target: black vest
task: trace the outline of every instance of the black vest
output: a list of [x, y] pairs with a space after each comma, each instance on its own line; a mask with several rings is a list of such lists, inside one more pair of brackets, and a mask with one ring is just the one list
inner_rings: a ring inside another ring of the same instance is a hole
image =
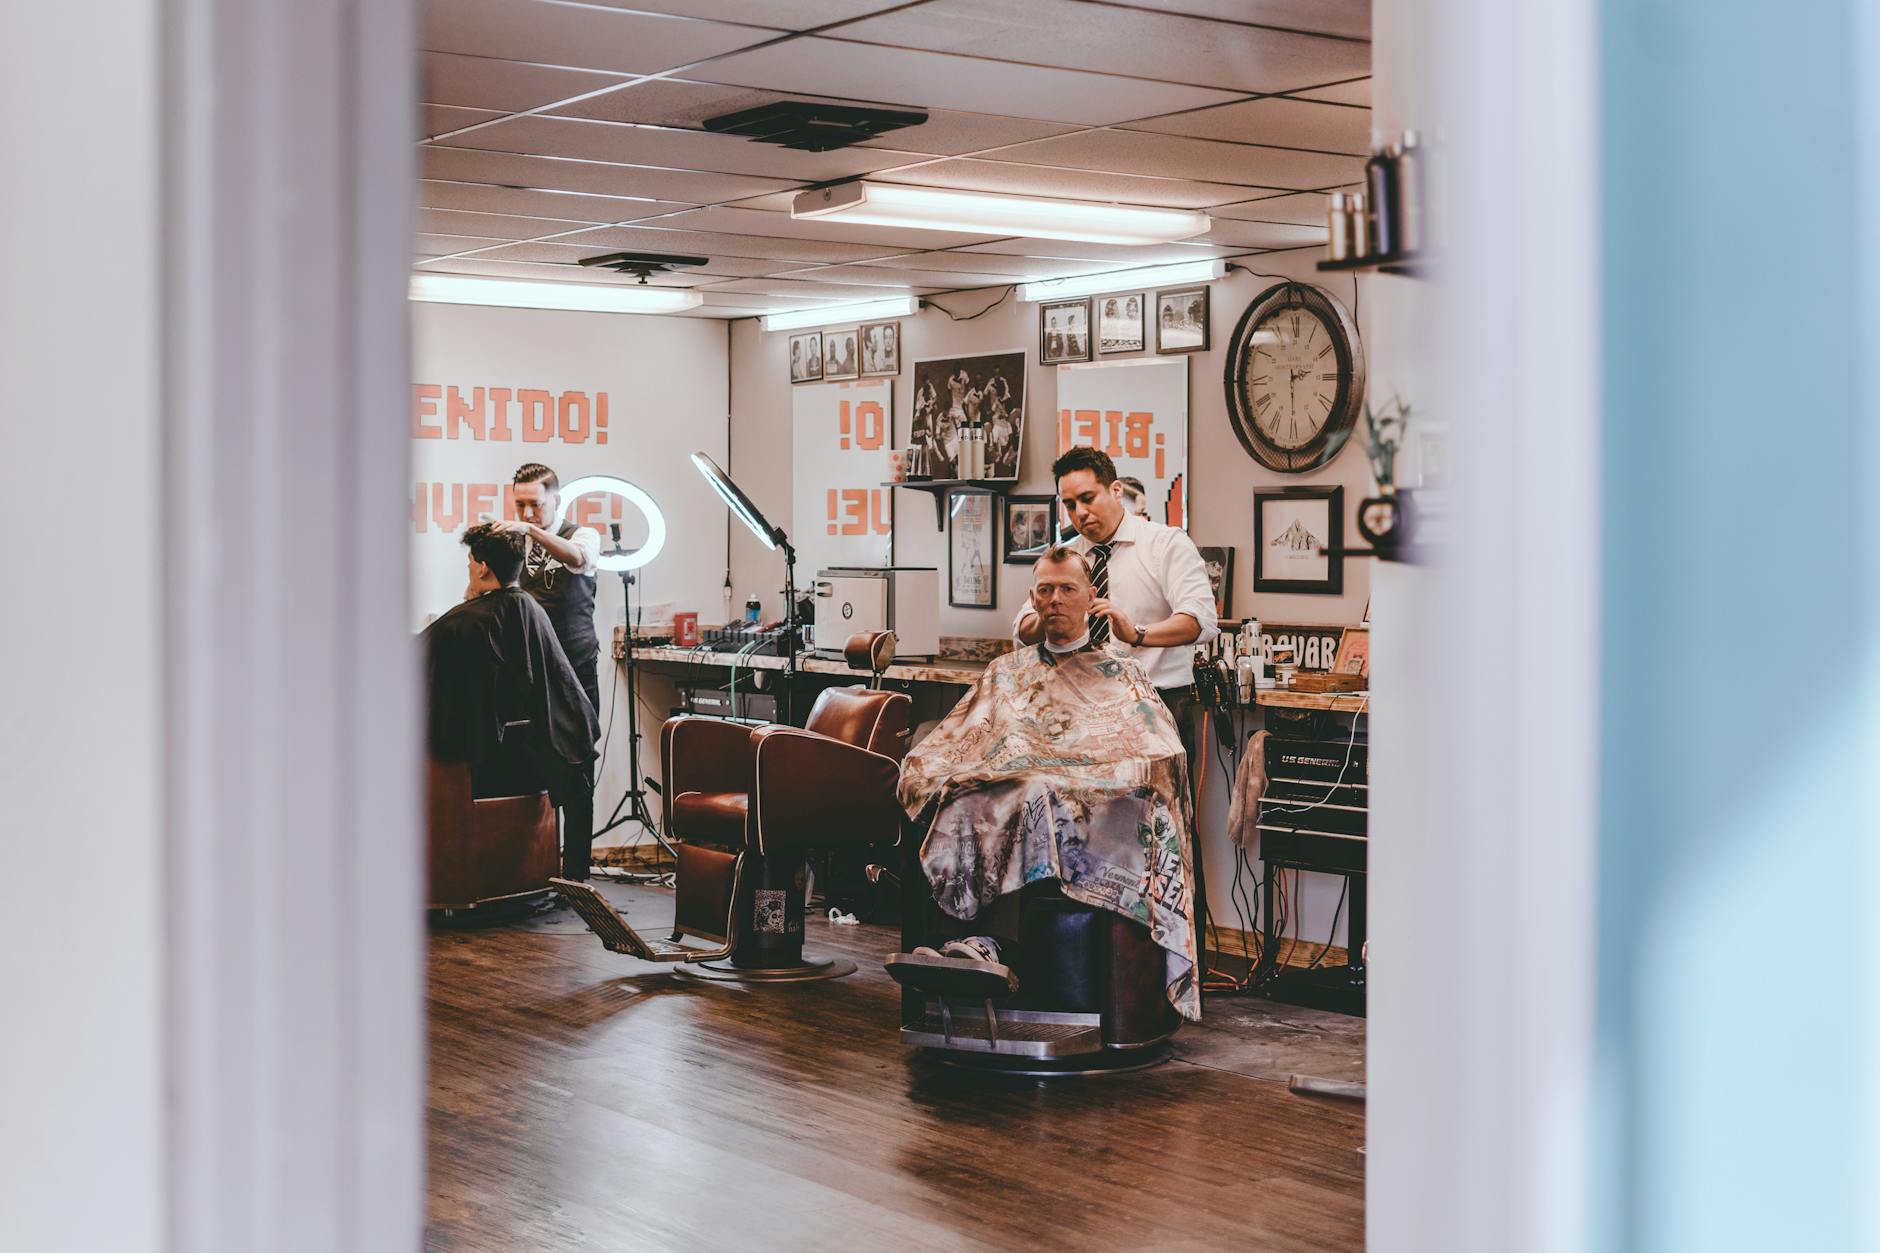
[[[571, 666], [580, 674], [591, 668], [598, 654], [598, 642], [594, 624], [594, 607], [597, 578], [573, 572], [553, 559], [541, 546], [534, 546], [520, 584], [543, 608]], [[557, 532], [558, 538], [569, 539], [576, 529], [572, 522], [567, 522]]]

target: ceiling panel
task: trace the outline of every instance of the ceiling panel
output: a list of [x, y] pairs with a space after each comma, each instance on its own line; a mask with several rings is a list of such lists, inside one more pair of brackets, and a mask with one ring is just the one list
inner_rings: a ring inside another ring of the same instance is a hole
[[927, 252], [872, 262], [876, 267], [899, 270], [921, 270], [959, 274], [997, 274], [1021, 278], [1059, 277], [1104, 268], [1106, 263], [1084, 259], [1040, 257], [962, 251], [958, 252]]
[[1003, 193], [1180, 208], [1201, 209], [1219, 203], [1243, 200], [1253, 194], [1247, 187], [1185, 180], [1131, 177], [1127, 175], [1026, 165], [1001, 161], [959, 158], [898, 172], [883, 172], [878, 181]]
[[1369, 44], [1121, 7], [1093, 8], [1076, 0], [936, 0], [843, 27], [838, 37], [885, 45], [949, 52], [1012, 62], [1104, 73], [1246, 92], [1276, 92], [1308, 87], [1370, 72]]
[[[1257, 200], [1217, 207], [1209, 212], [1216, 219], [1233, 219], [1249, 221], [1262, 221], [1324, 226], [1326, 221], [1327, 199], [1324, 193], [1305, 193]], [[1354, 186], [1339, 190], [1355, 190]]]
[[420, 137], [426, 139], [465, 127], [505, 116], [504, 112], [489, 110], [431, 105], [422, 105], [419, 109]]
[[695, 210], [669, 219], [662, 219], [662, 224], [727, 233], [749, 233], [791, 238], [863, 244], [888, 249], [908, 250], [942, 248], [989, 242], [997, 237], [948, 231], [934, 231], [849, 224], [829, 219], [792, 219], [787, 212], [761, 211], [745, 207], [714, 207]]
[[667, 229], [605, 227], [564, 239], [560, 242], [613, 251], [636, 251], [768, 259], [781, 262], [843, 263], [875, 259], [890, 251], [881, 247], [744, 234], [729, 234]]
[[1128, 0], [1131, 6], [1250, 24], [1369, 40], [1371, 32], [1371, 0]]
[[[1189, 180], [1215, 180], [1220, 183], [1311, 190], [1363, 177], [1363, 159], [1279, 148], [1120, 130], [1090, 131], [1023, 144], [989, 155], [986, 160], [1003, 163], [1023, 163]], [[915, 169], [908, 177], [918, 178], [921, 172]]]
[[673, 202], [635, 199], [429, 179], [420, 182], [420, 205], [430, 208], [572, 220], [601, 224], [644, 218], [691, 207]]
[[[904, 269], [875, 266], [850, 265], [811, 271], [792, 272], [789, 276], [815, 282], [861, 284], [905, 289], [918, 285], [941, 289], [1004, 285], [1018, 281], [1017, 276], [989, 271], [956, 271], [940, 269]], [[865, 294], [857, 294], [854, 299], [867, 299]]]
[[879, 47], [809, 37], [728, 57], [687, 75], [691, 79], [887, 103], [975, 111], [994, 101], [1000, 114], [1057, 122], [1099, 125], [1228, 102], [1238, 93], [1065, 70], [999, 63], [920, 50]]
[[1298, 247], [1324, 243], [1328, 235], [1323, 224], [1315, 225], [1242, 221], [1218, 218], [1210, 232], [1200, 238], [1207, 241], [1236, 248], [1254, 248], [1265, 249]]
[[421, 41], [424, 50], [629, 74], [658, 73], [775, 37], [770, 32], [754, 28], [541, 0], [425, 0]]
[[421, 149], [421, 174], [427, 178], [638, 197], [694, 204], [709, 204], [793, 189], [794, 184], [775, 179], [632, 166], [485, 151], [432, 144]]
[[423, 54], [421, 73], [421, 100], [427, 103], [510, 112], [526, 110], [610, 86], [637, 80], [617, 75], [523, 63], [517, 61], [431, 52]]
[[509, 241], [498, 238], [462, 236], [421, 232], [415, 236], [415, 255], [422, 257], [438, 256], [503, 245]]
[[451, 140], [453, 146], [584, 159], [622, 164], [764, 176], [802, 183], [845, 178], [926, 159], [921, 155], [874, 149], [852, 148], [823, 153], [795, 151], [734, 136], [573, 118], [536, 115], [510, 119]]
[[[822, 98], [757, 89], [672, 79], [644, 79], [628, 89], [551, 111], [552, 115], [584, 117], [700, 130], [704, 120], [785, 99], [818, 100]], [[927, 123], [894, 131], [860, 146], [934, 155], [952, 155], [1061, 134], [1073, 128], [1068, 125], [988, 114], [930, 109]], [[866, 105], [870, 102], [839, 101], [835, 102]]]
[[1369, 153], [1370, 113], [1367, 109], [1281, 97], [1268, 97], [1132, 124], [1129, 129], [1206, 139], [1306, 149], [1363, 156]]
[[787, 3], [755, 3], [751, 0], [584, 0], [590, 4], [752, 25], [781, 30], [801, 31], [870, 14], [892, 7], [902, 0], [791, 0]]
[[427, 208], [419, 210], [419, 230], [436, 234], [472, 235], [495, 239], [519, 240], [536, 238], [547, 234], [587, 229], [591, 224], [581, 222], [499, 214], [464, 212], [444, 209]]
[[[714, 292], [732, 292], [790, 300], [803, 307], [851, 302], [869, 297], [872, 293], [833, 283], [816, 283], [789, 278], [767, 277], [763, 278], [729, 280], [712, 286]], [[903, 289], [918, 295], [943, 289], [916, 287]]]
[[1232, 248], [1218, 245], [1181, 242], [1163, 245], [1123, 245], [1031, 238], [998, 241], [959, 250], [960, 254], [999, 254], [1043, 258], [1065, 258], [1095, 262], [1132, 262], [1145, 265], [1172, 264], [1206, 259], [1227, 254]]
[[[526, 243], [510, 243], [481, 255], [487, 260], [576, 265], [582, 259], [622, 250], [617, 247], [559, 242]], [[675, 276], [680, 278], [705, 276], [738, 277], [757, 277], [791, 267], [793, 263], [762, 259], [712, 256], [704, 266], [683, 268], [670, 276], [658, 276], [661, 281]]]
[[1371, 105], [1371, 81], [1368, 77], [1349, 82], [1298, 92], [1299, 98], [1359, 106], [1369, 109]]
[[[600, 284], [638, 285], [637, 277], [591, 271], [572, 264], [533, 263], [490, 260], [486, 253], [467, 257], [424, 262], [415, 268], [416, 274], [449, 273], [523, 280]], [[661, 275], [651, 279], [650, 286], [691, 288], [709, 286], [718, 281], [708, 277]]]

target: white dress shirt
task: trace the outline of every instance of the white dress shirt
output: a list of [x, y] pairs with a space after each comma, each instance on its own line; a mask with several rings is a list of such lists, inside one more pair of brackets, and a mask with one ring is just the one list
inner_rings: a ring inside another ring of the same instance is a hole
[[[1213, 593], [1198, 549], [1186, 532], [1133, 514], [1126, 514], [1113, 536], [1107, 571], [1110, 601], [1136, 626], [1148, 627], [1180, 612], [1195, 617], [1201, 632], [1194, 643], [1171, 647], [1136, 647], [1114, 635], [1109, 646], [1136, 659], [1160, 690], [1191, 686], [1194, 646], [1218, 636], [1218, 620]], [[1093, 544], [1080, 533], [1063, 545], [1087, 555]], [[1034, 613], [1028, 599], [1014, 620], [1014, 635], [1026, 614]]]

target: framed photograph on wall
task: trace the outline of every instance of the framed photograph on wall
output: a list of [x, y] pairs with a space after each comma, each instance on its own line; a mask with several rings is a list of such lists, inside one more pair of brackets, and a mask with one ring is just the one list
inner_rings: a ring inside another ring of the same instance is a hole
[[1005, 516], [1004, 564], [1033, 564], [1053, 545], [1057, 528], [1058, 503], [1055, 497], [1048, 495], [1018, 495], [1007, 497]]
[[1090, 325], [1091, 301], [1086, 299], [1040, 303], [1040, 361], [1044, 366], [1091, 360], [1091, 344]]
[[1210, 345], [1209, 324], [1209, 286], [1201, 286], [1157, 291], [1155, 298], [1156, 351], [1161, 354], [1189, 353], [1207, 351]]
[[1230, 546], [1201, 546], [1198, 550], [1203, 561], [1213, 593], [1218, 618], [1226, 619], [1231, 617], [1232, 595], [1232, 579], [1235, 549]]
[[959, 478], [961, 429], [974, 424], [985, 434], [985, 469], [979, 480], [1015, 480], [1018, 476], [1023, 440], [1028, 355], [1021, 350], [914, 361], [910, 446], [918, 450], [926, 478], [943, 480]]
[[1343, 576], [1343, 486], [1257, 490], [1254, 494], [1254, 593], [1341, 595]]
[[864, 324], [859, 329], [861, 360], [861, 376], [866, 377], [879, 377], [898, 376], [901, 368], [899, 321], [888, 321]]
[[969, 489], [955, 489], [948, 494], [948, 602], [952, 607], [986, 609], [996, 608], [997, 580], [997, 497], [993, 493]]
[[1368, 676], [1368, 628], [1360, 626], [1344, 628], [1333, 666], [1333, 673]]
[[790, 379], [793, 384], [823, 380], [823, 352], [821, 331], [790, 335], [789, 342]]
[[824, 380], [831, 381], [853, 379], [859, 377], [858, 331], [853, 329], [824, 332]]
[[1098, 349], [1105, 354], [1143, 351], [1145, 344], [1144, 315], [1145, 296], [1141, 292], [1101, 297], [1096, 302], [1098, 313]]

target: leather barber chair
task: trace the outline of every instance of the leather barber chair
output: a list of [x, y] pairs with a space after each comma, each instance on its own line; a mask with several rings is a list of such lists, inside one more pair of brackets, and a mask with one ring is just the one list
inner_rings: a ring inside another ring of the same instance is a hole
[[519, 790], [519, 794], [476, 799], [469, 765], [461, 762], [448, 763], [428, 758], [426, 805], [429, 853], [428, 908], [448, 915], [505, 902], [519, 903], [546, 891], [559, 866], [557, 816], [546, 792]]
[[[803, 956], [807, 849], [895, 842], [899, 837], [901, 815], [895, 792], [909, 724], [910, 699], [904, 694], [858, 688], [830, 688], [819, 695], [803, 728], [774, 725], [756, 727], [709, 717], [681, 716], [666, 722], [661, 736], [670, 836], [677, 844], [676, 915], [670, 942], [644, 941], [590, 886], [557, 879], [554, 885], [611, 949], [651, 961], [685, 961], [694, 976], [756, 982], [789, 982], [838, 977], [856, 969], [851, 962]], [[686, 934], [714, 941], [709, 948], [679, 943]]]

